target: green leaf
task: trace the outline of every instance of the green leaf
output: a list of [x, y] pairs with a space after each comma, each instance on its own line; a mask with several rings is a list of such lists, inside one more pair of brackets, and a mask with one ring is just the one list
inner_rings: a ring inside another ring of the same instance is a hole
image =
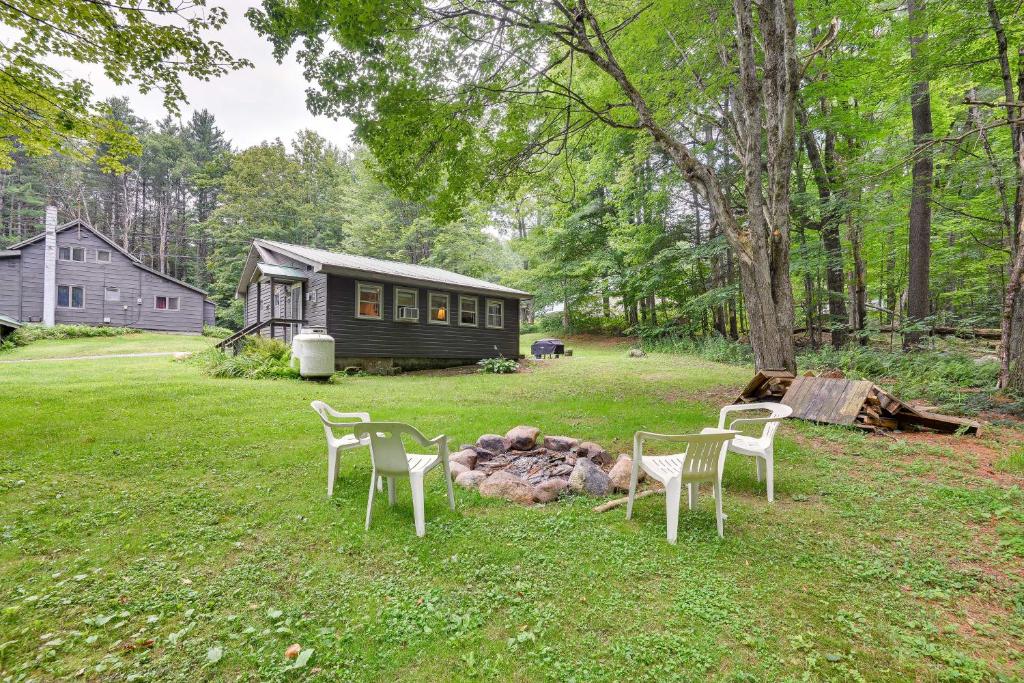
[[314, 649], [305, 649], [301, 650], [294, 663], [292, 668], [301, 668], [305, 666], [314, 653]]

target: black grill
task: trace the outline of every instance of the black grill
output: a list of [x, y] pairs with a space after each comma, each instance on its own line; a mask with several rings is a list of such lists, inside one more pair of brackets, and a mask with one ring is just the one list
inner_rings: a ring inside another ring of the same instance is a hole
[[531, 354], [538, 358], [549, 355], [560, 356], [565, 354], [564, 342], [558, 339], [540, 339], [531, 344]]

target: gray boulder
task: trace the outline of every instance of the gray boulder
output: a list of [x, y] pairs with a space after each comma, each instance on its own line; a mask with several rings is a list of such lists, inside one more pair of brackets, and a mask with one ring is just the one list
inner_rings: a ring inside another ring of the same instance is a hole
[[476, 451], [470, 448], [467, 448], [459, 451], [449, 457], [450, 462], [460, 464], [471, 470], [475, 467], [477, 459], [477, 455]]
[[568, 480], [568, 489], [576, 493], [600, 497], [608, 494], [611, 487], [610, 478], [594, 462], [582, 457], [577, 459], [576, 464]]
[[505, 438], [509, 443], [511, 449], [523, 451], [531, 450], [535, 447], [537, 439], [540, 433], [539, 429], [535, 427], [521, 425], [513, 428], [506, 433]]
[[483, 480], [484, 481], [488, 476], [483, 472], [470, 470], [458, 475], [455, 479], [455, 483], [460, 486], [467, 489], [477, 489]]
[[511, 442], [503, 436], [494, 434], [487, 434], [480, 436], [477, 442], [477, 446], [486, 450], [492, 453], [500, 453], [509, 450]]
[[534, 501], [534, 491], [531, 485], [521, 478], [504, 471], [499, 471], [480, 483], [479, 490], [481, 495], [485, 497], [499, 498], [524, 505], [532, 505]]
[[472, 471], [471, 469], [460, 463], [456, 462], [449, 462], [451, 476], [455, 479], [460, 475], [464, 473]]
[[553, 478], [545, 481], [534, 487], [534, 500], [538, 503], [549, 503], [553, 502], [567, 489], [568, 485], [567, 479], [557, 478]]
[[579, 440], [571, 437], [563, 436], [545, 436], [543, 440], [543, 447], [551, 451], [560, 452], [567, 452], [580, 444]]
[[632, 358], [641, 358], [646, 357], [646, 353], [642, 349], [638, 348], [631, 348], [628, 352], [628, 356]]

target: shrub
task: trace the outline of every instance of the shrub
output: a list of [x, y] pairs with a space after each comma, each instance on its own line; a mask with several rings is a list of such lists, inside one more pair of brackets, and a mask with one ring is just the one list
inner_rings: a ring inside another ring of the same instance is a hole
[[212, 325], [205, 325], [203, 329], [202, 336], [218, 339], [224, 339], [232, 335], [235, 332], [229, 328]]
[[255, 336], [246, 338], [237, 354], [232, 354], [213, 348], [193, 356], [193, 362], [200, 366], [206, 373], [214, 377], [256, 379], [299, 378], [299, 373], [290, 366], [291, 354], [288, 345], [280, 341]]
[[514, 360], [502, 357], [479, 360], [478, 364], [480, 367], [480, 372], [490, 374], [509, 374], [516, 373], [519, 369], [519, 364]]
[[39, 324], [27, 324], [18, 329], [6, 338], [0, 347], [0, 351], [13, 349], [18, 346], [23, 346], [37, 341], [55, 339], [71, 339], [97, 337], [112, 337], [123, 336], [141, 333], [139, 329], [123, 327], [98, 327], [83, 325], [60, 324], [49, 327]]

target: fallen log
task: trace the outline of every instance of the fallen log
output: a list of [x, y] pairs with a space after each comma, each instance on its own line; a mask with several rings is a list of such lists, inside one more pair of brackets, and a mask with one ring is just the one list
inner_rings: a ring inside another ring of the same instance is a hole
[[[615, 508], [625, 505], [628, 501], [628, 495], [602, 504], [594, 507], [593, 512], [602, 513]], [[634, 501], [648, 496], [664, 493], [664, 489], [651, 489], [636, 493]]]
[[[1000, 340], [1002, 331], [998, 328], [959, 328], [947, 326], [937, 326], [932, 328], [926, 333], [930, 336], [954, 336], [960, 338], [971, 339], [976, 338], [992, 340]], [[900, 333], [901, 330], [892, 326], [881, 326], [878, 331], [886, 333]]]

